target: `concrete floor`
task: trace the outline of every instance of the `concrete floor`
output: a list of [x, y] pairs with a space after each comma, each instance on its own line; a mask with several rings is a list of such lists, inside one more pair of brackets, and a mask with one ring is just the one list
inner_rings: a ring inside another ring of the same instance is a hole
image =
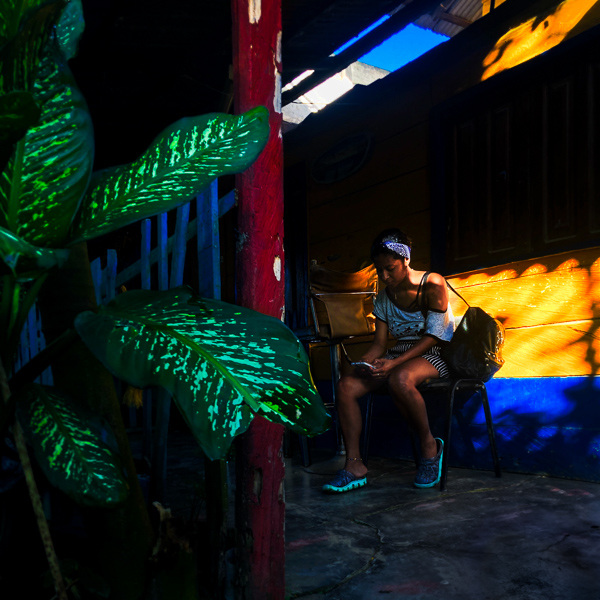
[[371, 458], [367, 487], [337, 495], [322, 494], [321, 487], [343, 464], [344, 458], [326, 450], [312, 451], [312, 466], [303, 469], [297, 456], [286, 459], [286, 576], [288, 599], [323, 600], [443, 600], [600, 600], [600, 484], [528, 475], [505, 473], [498, 480], [492, 472], [449, 468], [448, 490], [441, 494], [437, 488], [419, 490], [412, 486], [415, 470], [413, 462]]

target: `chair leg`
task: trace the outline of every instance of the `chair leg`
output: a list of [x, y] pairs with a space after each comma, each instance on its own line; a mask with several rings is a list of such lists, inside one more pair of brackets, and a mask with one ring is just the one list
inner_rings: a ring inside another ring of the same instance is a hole
[[454, 399], [455, 393], [459, 386], [461, 380], [457, 380], [448, 391], [447, 414], [446, 435], [444, 441], [444, 450], [442, 460], [442, 470], [440, 484], [440, 492], [446, 491], [447, 483], [447, 476], [450, 444]]
[[486, 388], [484, 384], [481, 389], [482, 401], [486, 418], [486, 422], [490, 444], [494, 466], [496, 477], [501, 477], [500, 463], [496, 445], [494, 428]]
[[[332, 383], [332, 395], [334, 407], [336, 406], [336, 391], [337, 383], [340, 378], [341, 352], [340, 343], [330, 344], [330, 359]], [[343, 439], [337, 418], [335, 419], [336, 435], [336, 453], [339, 455], [345, 455], [346, 453]]]
[[368, 467], [368, 461], [370, 438], [370, 434], [372, 418], [373, 400], [373, 395], [372, 393], [368, 396], [365, 414], [365, 418], [363, 426], [363, 443], [362, 454], [363, 464]]
[[303, 435], [299, 435], [300, 447], [302, 466], [306, 468], [310, 466], [312, 461], [311, 460], [310, 450], [308, 444], [308, 438]]

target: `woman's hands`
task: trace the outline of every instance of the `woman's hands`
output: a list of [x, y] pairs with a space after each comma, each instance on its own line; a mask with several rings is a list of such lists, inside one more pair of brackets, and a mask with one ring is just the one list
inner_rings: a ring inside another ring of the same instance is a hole
[[370, 374], [372, 378], [387, 378], [392, 370], [399, 364], [397, 359], [391, 359], [379, 358], [372, 362], [375, 368]]
[[401, 362], [396, 359], [391, 359], [380, 358], [369, 361], [373, 368], [369, 368], [358, 364], [355, 366], [356, 370], [361, 376], [373, 379], [383, 379], [387, 378], [392, 370]]

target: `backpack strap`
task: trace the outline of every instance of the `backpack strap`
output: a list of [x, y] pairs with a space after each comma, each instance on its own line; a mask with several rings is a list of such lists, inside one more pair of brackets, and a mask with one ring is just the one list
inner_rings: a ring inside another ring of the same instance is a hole
[[463, 300], [468, 307], [470, 307], [470, 305], [463, 297], [463, 296], [458, 293], [452, 286], [448, 281], [446, 281], [446, 285], [462, 300]]
[[[427, 271], [423, 276], [420, 283], [418, 288], [417, 293], [415, 300], [417, 307], [419, 304], [419, 298], [421, 294], [421, 291], [425, 292], [425, 287], [429, 276], [431, 272]], [[425, 293], [423, 293], [424, 301], [421, 306], [421, 312], [426, 319], [428, 310], [427, 297]]]

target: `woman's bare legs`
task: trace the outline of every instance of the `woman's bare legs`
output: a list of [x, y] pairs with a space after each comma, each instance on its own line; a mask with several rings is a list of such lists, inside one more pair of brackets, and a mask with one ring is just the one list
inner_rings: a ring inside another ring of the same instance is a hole
[[439, 377], [439, 373], [435, 367], [424, 358], [418, 357], [407, 362], [394, 369], [384, 381], [373, 378], [350, 375], [342, 377], [338, 383], [336, 398], [336, 409], [346, 449], [346, 470], [358, 477], [364, 477], [368, 470], [361, 460], [350, 460], [361, 457], [360, 450], [360, 438], [362, 430], [362, 417], [358, 401], [364, 395], [379, 388], [386, 383], [396, 406], [419, 438], [422, 458], [434, 458], [438, 452], [437, 443], [431, 433], [424, 399], [416, 387], [427, 379]]
[[439, 378], [439, 373], [435, 367], [424, 358], [418, 357], [399, 366], [391, 372], [387, 382], [390, 393], [396, 405], [410, 426], [419, 438], [421, 449], [421, 457], [426, 458], [434, 458], [438, 452], [437, 443], [431, 433], [424, 399], [416, 387], [428, 378]]
[[341, 378], [337, 385], [336, 398], [336, 410], [342, 433], [346, 450], [346, 462], [345, 469], [358, 477], [364, 477], [368, 470], [361, 460], [352, 460], [361, 458], [360, 449], [360, 437], [362, 429], [362, 417], [358, 399], [370, 392], [384, 385], [384, 380], [352, 375], [346, 375]]

